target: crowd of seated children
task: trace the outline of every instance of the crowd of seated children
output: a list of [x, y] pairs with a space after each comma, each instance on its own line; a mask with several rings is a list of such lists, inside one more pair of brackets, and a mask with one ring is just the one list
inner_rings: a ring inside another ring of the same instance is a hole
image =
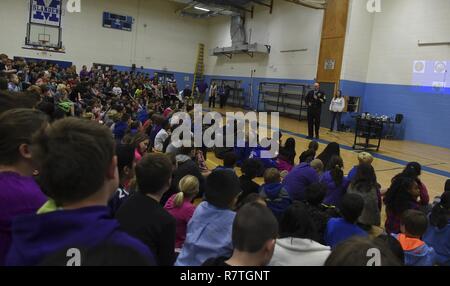
[[266, 200], [268, 208], [272, 211], [275, 217], [280, 220], [282, 216], [291, 203], [292, 201], [289, 195], [281, 182], [281, 176], [279, 170], [275, 168], [268, 168], [264, 173], [264, 183], [261, 187], [260, 196]]
[[[325, 265], [344, 264], [352, 236], [367, 236], [381, 224], [381, 206], [386, 206], [385, 233], [405, 238], [401, 242], [391, 236], [379, 236], [373, 241], [369, 238], [355, 239], [360, 250], [369, 245], [382, 245], [392, 252], [382, 264], [410, 264], [408, 259], [401, 259], [398, 249], [413, 240], [421, 240], [435, 250], [436, 259], [432, 264], [449, 265], [449, 200], [447, 191], [430, 206], [427, 187], [420, 178], [421, 166], [414, 162], [408, 164], [403, 171], [392, 179], [391, 185], [381, 198], [381, 192], [372, 163], [373, 157], [368, 153], [358, 154], [359, 163], [345, 178], [339, 144], [332, 142], [316, 157], [319, 145], [312, 140], [296, 166], [295, 139], [287, 138], [277, 157], [269, 160], [261, 157], [262, 147], [251, 148], [247, 141], [240, 147], [225, 149], [224, 165], [211, 173], [205, 163], [207, 148], [173, 147], [170, 131], [180, 123], [173, 114], [179, 110], [191, 110], [172, 96], [177, 85], [158, 82], [158, 78], [134, 72], [107, 71], [84, 68], [79, 76], [74, 67], [63, 69], [47, 63], [28, 63], [20, 58], [13, 61], [2, 55], [2, 61], [8, 61], [8, 81], [0, 76], [0, 210], [0, 265], [49, 265], [71, 245], [98, 258], [99, 266], [105, 263], [98, 251], [115, 247], [124, 251], [123, 255], [143, 265], [201, 265], [210, 258], [225, 257], [214, 264], [240, 265], [245, 259], [246, 265], [265, 265], [271, 260], [266, 246], [258, 248], [235, 247], [232, 229], [236, 210], [245, 210], [246, 204], [257, 203], [280, 222], [282, 232], [274, 245], [275, 253], [272, 264], [308, 265], [307, 258], [316, 266], [324, 263], [326, 250], [333, 249]], [[411, 210], [419, 210], [429, 216], [415, 215], [413, 223], [428, 220], [426, 231], [407, 230], [404, 216]], [[254, 180], [266, 171], [265, 183], [261, 188]], [[239, 179], [234, 164], [235, 156], [243, 174]], [[258, 243], [251, 238], [258, 246], [270, 242], [273, 238]]]
[[278, 222], [269, 209], [260, 203], [256, 202], [246, 204], [241, 208], [238, 211], [233, 222], [231, 235], [233, 248], [231, 256], [226, 256], [212, 257], [206, 260], [202, 265], [205, 266], [266, 266], [272, 258], [275, 246], [275, 242], [278, 236]]
[[287, 210], [281, 220], [280, 225], [280, 234], [276, 242], [274, 254], [270, 263], [271, 266], [323, 266], [331, 251], [329, 246], [322, 245], [319, 241], [321, 240], [320, 234], [318, 233], [316, 225], [307, 210], [305, 205], [299, 202], [294, 202]]
[[12, 243], [6, 258], [6, 265], [22, 265], [26, 266], [37, 265], [47, 257], [59, 251], [66, 251], [72, 247], [87, 248], [95, 247], [105, 243], [125, 247], [133, 251], [137, 251], [151, 264], [155, 264], [154, 255], [142, 242], [121, 231], [119, 223], [111, 217], [107, 204], [108, 200], [117, 189], [119, 184], [119, 178], [117, 172], [117, 162], [114, 153], [114, 141], [108, 128], [88, 121], [74, 118], [69, 118], [57, 121], [51, 125], [40, 130], [35, 134], [30, 142], [33, 159], [39, 172], [39, 184], [48, 197], [54, 200], [59, 209], [43, 214], [30, 214], [18, 217], [14, 221], [12, 227]]

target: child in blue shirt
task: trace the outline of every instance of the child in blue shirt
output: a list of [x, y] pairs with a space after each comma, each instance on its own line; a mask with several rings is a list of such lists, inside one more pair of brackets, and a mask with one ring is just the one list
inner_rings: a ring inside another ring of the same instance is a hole
[[272, 211], [275, 217], [280, 221], [281, 217], [292, 202], [288, 193], [281, 183], [281, 176], [279, 170], [275, 168], [268, 168], [264, 173], [264, 180], [265, 184], [261, 186], [260, 196], [266, 200], [267, 205]]
[[327, 226], [324, 237], [325, 244], [333, 248], [334, 248], [340, 243], [354, 236], [367, 236], [367, 233], [357, 225], [358, 218], [359, 218], [363, 210], [364, 206], [364, 200], [360, 195], [356, 194], [347, 194], [342, 198], [340, 210], [343, 217], [341, 218], [332, 218], [328, 221]]
[[426, 215], [422, 212], [417, 210], [406, 210], [402, 217], [400, 229], [402, 233], [394, 235], [400, 243], [404, 251], [405, 257], [405, 266], [433, 266], [436, 262], [436, 255], [434, 249], [426, 244], [421, 238], [427, 230], [428, 222]]

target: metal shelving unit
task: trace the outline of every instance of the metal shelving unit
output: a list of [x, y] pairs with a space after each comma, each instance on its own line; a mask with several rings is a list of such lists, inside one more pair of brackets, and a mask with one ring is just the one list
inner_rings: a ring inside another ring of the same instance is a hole
[[305, 102], [307, 87], [307, 85], [297, 84], [267, 82], [260, 82], [259, 93], [258, 109], [270, 112], [279, 112], [281, 115], [298, 118], [300, 120], [306, 119], [307, 115], [307, 107]]

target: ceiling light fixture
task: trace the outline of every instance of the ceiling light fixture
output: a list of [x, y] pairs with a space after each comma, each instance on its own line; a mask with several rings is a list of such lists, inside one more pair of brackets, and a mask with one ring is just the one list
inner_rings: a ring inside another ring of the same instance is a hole
[[206, 12], [210, 12], [210, 10], [205, 8], [195, 6], [194, 8], [198, 10], [205, 11]]

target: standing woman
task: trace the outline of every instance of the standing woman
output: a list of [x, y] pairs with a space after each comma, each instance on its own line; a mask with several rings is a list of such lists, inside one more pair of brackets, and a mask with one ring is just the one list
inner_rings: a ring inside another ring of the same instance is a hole
[[334, 128], [334, 124], [337, 118], [337, 131], [340, 131], [341, 127], [341, 116], [343, 111], [345, 107], [345, 100], [342, 96], [342, 91], [338, 90], [332, 100], [329, 109], [330, 110], [332, 114], [332, 118], [330, 130], [332, 132]]
[[211, 108], [211, 105], [214, 109], [215, 107], [216, 98], [217, 92], [217, 83], [215, 82], [213, 82], [210, 89], [209, 94], [209, 108]]

